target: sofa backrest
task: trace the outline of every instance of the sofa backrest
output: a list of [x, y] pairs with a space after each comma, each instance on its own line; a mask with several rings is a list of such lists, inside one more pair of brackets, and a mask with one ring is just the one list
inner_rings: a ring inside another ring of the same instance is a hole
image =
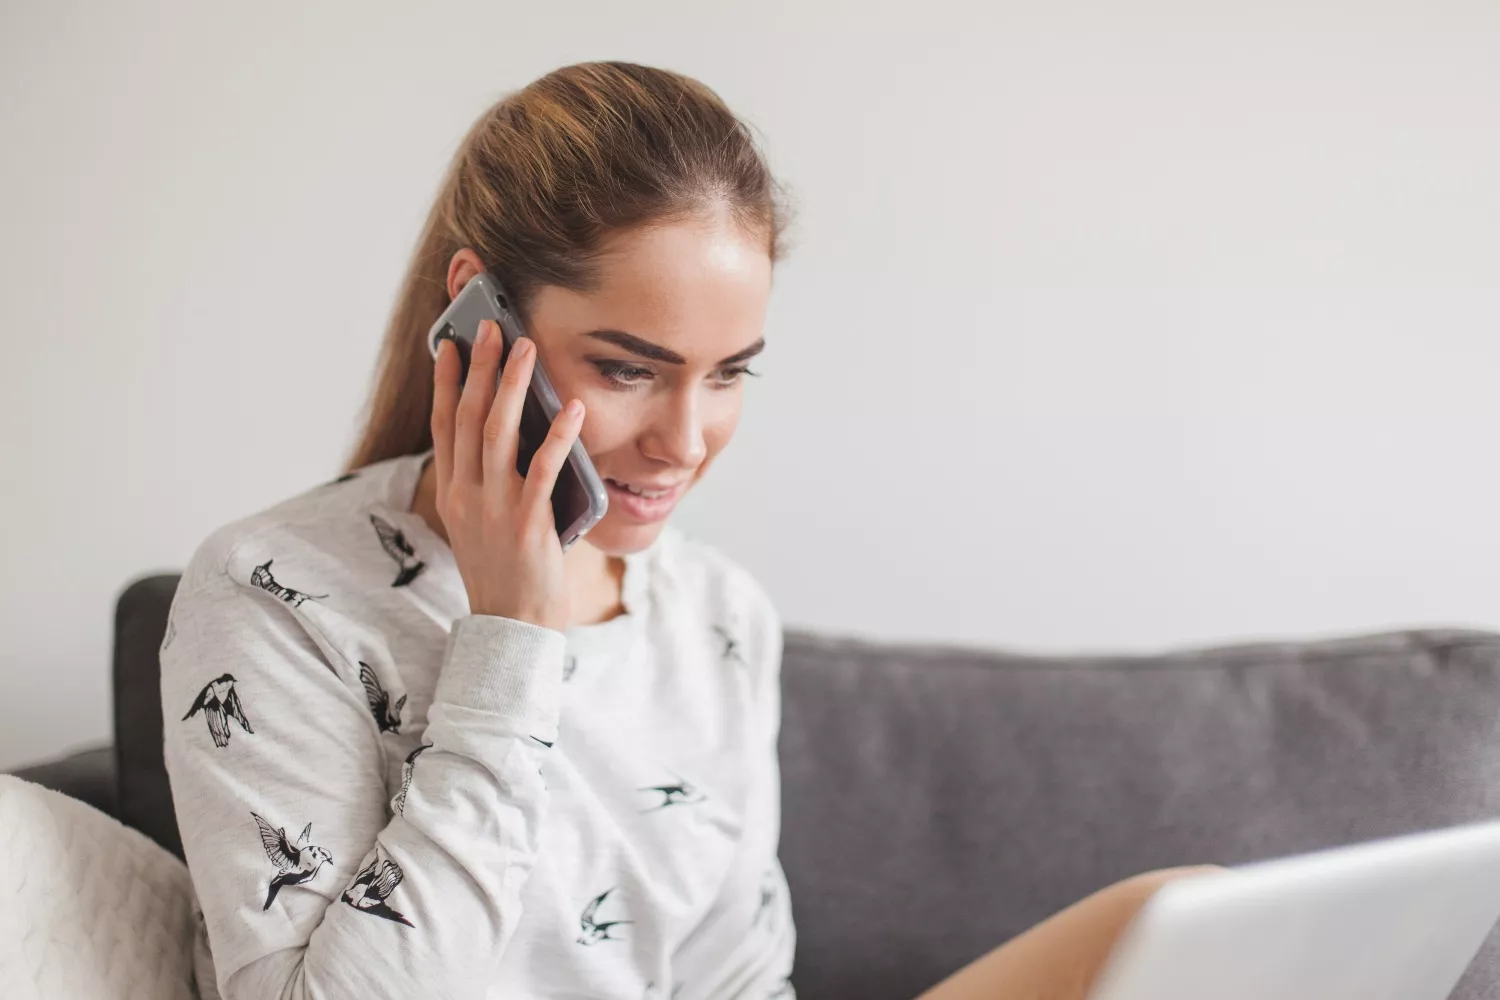
[[[883, 643], [787, 630], [783, 666], [781, 858], [791, 889], [799, 945], [793, 979], [801, 995], [908, 1000], [961, 966], [1095, 889], [1140, 871], [1185, 864], [1239, 862], [1500, 815], [1500, 635], [1467, 629], [1429, 629], [1303, 642], [1249, 643], [1153, 656], [1058, 657], [946, 646]], [[177, 576], [160, 574], [131, 583], [118, 601], [114, 668], [119, 817], [181, 856], [162, 754], [158, 651]], [[1500, 937], [1497, 931], [1454, 994], [1456, 1000], [1500, 996]]]
[[165, 635], [166, 622], [180, 574], [162, 574], [141, 578], [128, 585], [117, 600], [112, 668], [114, 739], [117, 781], [116, 804], [118, 820], [142, 832], [180, 858], [184, 855], [164, 763], [159, 648]]
[[[789, 640], [784, 664], [782, 845], [800, 943], [794, 983], [806, 995], [908, 1000], [954, 970], [1096, 889], [1141, 871], [1201, 862], [1226, 865], [1500, 815], [1500, 635], [1452, 629], [1398, 632], [1318, 641], [1244, 644], [1155, 656], [1050, 657], [800, 636]], [[1500, 933], [1495, 933], [1453, 995], [1456, 1000], [1500, 997]]]

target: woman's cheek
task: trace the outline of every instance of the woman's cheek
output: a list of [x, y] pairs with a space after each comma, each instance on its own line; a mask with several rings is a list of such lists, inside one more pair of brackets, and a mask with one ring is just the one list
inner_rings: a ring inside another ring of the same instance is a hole
[[585, 405], [584, 423], [580, 434], [585, 448], [591, 454], [603, 454], [633, 437], [635, 414], [630, 406], [616, 399], [610, 398], [613, 394], [605, 390], [588, 395], [579, 394]]

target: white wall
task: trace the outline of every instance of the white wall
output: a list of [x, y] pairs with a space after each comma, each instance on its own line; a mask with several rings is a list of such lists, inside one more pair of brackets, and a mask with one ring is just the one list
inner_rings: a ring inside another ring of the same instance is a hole
[[563, 63], [607, 57], [664, 65], [701, 77], [767, 134], [774, 165], [801, 197], [798, 249], [778, 274], [764, 355], [737, 440], [678, 516], [752, 568], [793, 626], [1063, 651], [1121, 650], [1430, 625], [1500, 625], [1500, 363], [1499, 6], [1485, 2], [1136, 4], [1011, 3], [329, 4], [65, 3], [13, 0], [0, 9], [1, 415], [10, 429], [3, 489], [6, 579], [0, 610], [0, 767], [107, 738], [112, 603], [128, 579], [178, 567], [211, 528], [327, 478], [351, 440], [393, 291], [445, 160], [474, 116], [500, 93]]

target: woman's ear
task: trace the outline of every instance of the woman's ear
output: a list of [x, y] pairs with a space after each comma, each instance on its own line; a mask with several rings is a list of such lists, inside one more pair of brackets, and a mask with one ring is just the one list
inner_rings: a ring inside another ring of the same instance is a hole
[[482, 262], [471, 248], [465, 247], [455, 253], [450, 262], [447, 277], [447, 289], [450, 301], [456, 297], [472, 277], [484, 270]]

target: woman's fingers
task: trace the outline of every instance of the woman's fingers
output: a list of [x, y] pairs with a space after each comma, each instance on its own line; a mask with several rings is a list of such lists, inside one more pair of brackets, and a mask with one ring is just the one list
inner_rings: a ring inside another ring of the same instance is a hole
[[431, 422], [436, 480], [436, 504], [439, 511], [444, 510], [453, 467], [455, 415], [460, 389], [461, 360], [455, 344], [440, 341], [434, 364], [434, 398]]
[[513, 499], [520, 476], [516, 469], [519, 446], [519, 430], [521, 417], [534, 366], [535, 348], [529, 338], [519, 337], [512, 347], [501, 374], [497, 393], [484, 427], [483, 464], [485, 482], [493, 485], [492, 501], [505, 506]]
[[493, 322], [482, 320], [470, 354], [469, 368], [456, 411], [452, 482], [477, 486], [483, 483], [483, 430], [495, 392], [495, 375], [500, 363], [500, 335]]
[[521, 486], [516, 516], [528, 526], [556, 528], [551, 515], [551, 494], [583, 421], [583, 404], [576, 399], [555, 418], [546, 438], [533, 457], [523, 482], [516, 470], [521, 418], [535, 364], [535, 345], [529, 338], [519, 337], [500, 371], [504, 337], [494, 321], [484, 320], [471, 351], [468, 375], [461, 389], [458, 384], [459, 362], [457, 346], [440, 344], [435, 366], [432, 426], [440, 508], [446, 491], [452, 487], [483, 487], [487, 502], [503, 509], [511, 506], [517, 482]]
[[434, 367], [433, 411], [431, 418], [431, 431], [433, 440], [438, 509], [444, 509], [446, 490], [452, 472], [454, 419], [458, 396], [459, 357], [456, 347], [446, 338], [439, 341]]
[[556, 530], [551, 510], [551, 498], [559, 473], [580, 430], [583, 420], [583, 404], [575, 398], [555, 418], [544, 441], [533, 458], [524, 481], [520, 506], [522, 519], [539, 529], [545, 527]]

